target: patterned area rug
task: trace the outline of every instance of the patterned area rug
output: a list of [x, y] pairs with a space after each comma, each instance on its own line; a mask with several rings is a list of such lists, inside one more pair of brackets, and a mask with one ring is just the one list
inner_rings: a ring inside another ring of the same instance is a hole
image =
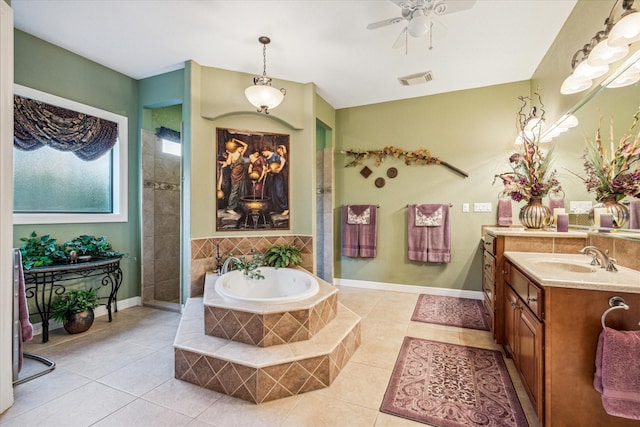
[[404, 342], [399, 355], [381, 407], [381, 411], [390, 414], [439, 427], [484, 426], [498, 426], [523, 427], [528, 425], [500, 351], [444, 343], [405, 336]]
[[420, 294], [411, 320], [415, 321], [461, 327], [474, 329], [489, 330], [488, 320], [484, 308], [482, 300], [469, 299], [443, 296]]

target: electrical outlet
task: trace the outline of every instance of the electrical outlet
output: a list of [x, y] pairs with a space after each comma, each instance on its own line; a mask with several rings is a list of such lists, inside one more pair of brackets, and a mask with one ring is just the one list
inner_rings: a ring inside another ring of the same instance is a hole
[[484, 202], [486, 203], [474, 203], [474, 212], [491, 212], [492, 208], [492, 206], [490, 202], [488, 203]]
[[462, 206], [462, 212], [468, 213], [470, 210], [470, 204], [468, 203], [463, 203]]

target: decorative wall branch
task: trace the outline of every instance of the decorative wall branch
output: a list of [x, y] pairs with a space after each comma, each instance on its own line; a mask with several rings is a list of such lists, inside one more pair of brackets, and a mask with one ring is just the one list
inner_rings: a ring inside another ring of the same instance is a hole
[[420, 165], [436, 164], [444, 166], [466, 178], [468, 174], [460, 169], [442, 160], [432, 156], [430, 150], [426, 149], [421, 149], [411, 152], [392, 146], [388, 146], [380, 150], [369, 150], [365, 151], [351, 150], [341, 152], [352, 159], [344, 167], [353, 167], [358, 165], [369, 159], [375, 159], [376, 166], [380, 166], [386, 157], [390, 156], [397, 159], [403, 158], [405, 165], [415, 164]]

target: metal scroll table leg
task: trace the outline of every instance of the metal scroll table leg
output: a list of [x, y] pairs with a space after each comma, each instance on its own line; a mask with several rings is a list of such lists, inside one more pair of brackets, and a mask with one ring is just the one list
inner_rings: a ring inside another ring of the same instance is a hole
[[118, 312], [117, 305], [117, 294], [120, 287], [122, 283], [123, 277], [122, 271], [119, 266], [115, 266], [112, 270], [108, 271], [102, 280], [102, 286], [110, 286], [110, 292], [107, 303], [106, 307], [108, 312], [108, 321], [111, 322], [112, 320], [112, 312], [111, 308], [113, 303], [114, 312]]

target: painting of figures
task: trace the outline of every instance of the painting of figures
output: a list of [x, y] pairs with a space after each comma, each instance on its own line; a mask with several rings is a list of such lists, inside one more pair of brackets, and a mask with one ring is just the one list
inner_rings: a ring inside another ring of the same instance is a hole
[[216, 231], [229, 230], [264, 229], [289, 229], [290, 208], [289, 203], [289, 135], [263, 132], [216, 128], [216, 210]]

